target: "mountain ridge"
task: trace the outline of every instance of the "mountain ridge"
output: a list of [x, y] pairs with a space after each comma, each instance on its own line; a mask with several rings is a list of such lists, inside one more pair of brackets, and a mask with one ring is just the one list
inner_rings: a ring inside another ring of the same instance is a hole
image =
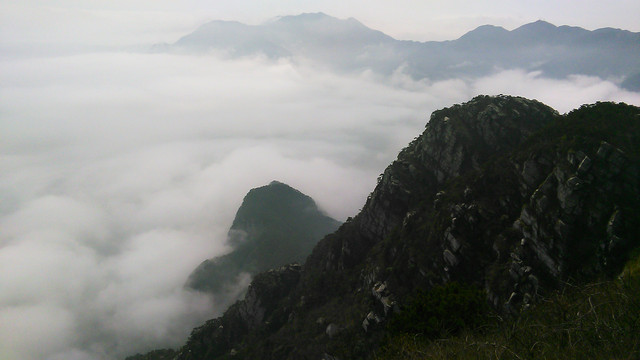
[[213, 21], [184, 36], [173, 44], [157, 46], [155, 51], [178, 51], [195, 52], [222, 51], [231, 57], [256, 56], [261, 55], [271, 59], [286, 58], [304, 58], [339, 72], [357, 72], [369, 69], [388, 76], [400, 69], [416, 79], [440, 80], [463, 77], [492, 75], [499, 69], [521, 69], [525, 71], [540, 71], [544, 77], [563, 78], [578, 74], [598, 77], [616, 82], [630, 90], [637, 88], [637, 75], [640, 68], [640, 33], [610, 28], [591, 30], [565, 25], [559, 26], [540, 20], [509, 30], [494, 25], [482, 25], [453, 40], [424, 42], [399, 40], [371, 28], [352, 18], [344, 20], [320, 13], [285, 16], [259, 25], [246, 25], [236, 22]]
[[512, 96], [478, 96], [466, 103], [434, 111], [423, 133], [412, 141], [387, 168], [360, 213], [318, 243], [303, 265], [288, 265], [257, 275], [244, 299], [233, 305], [223, 316], [194, 329], [187, 343], [173, 355], [175, 359], [223, 358], [280, 359], [332, 359], [369, 358], [389, 330], [388, 323], [400, 311], [405, 311], [415, 293], [460, 281], [482, 289], [486, 302], [502, 316], [517, 315], [569, 280], [578, 284], [618, 275], [640, 236], [640, 108], [624, 104], [598, 103], [582, 107], [564, 115], [537, 101]]

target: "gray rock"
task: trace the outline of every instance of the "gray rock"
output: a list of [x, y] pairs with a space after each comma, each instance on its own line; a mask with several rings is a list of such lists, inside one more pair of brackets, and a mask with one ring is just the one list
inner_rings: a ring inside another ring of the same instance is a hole
[[534, 290], [534, 294], [538, 294], [537, 293], [539, 286], [539, 281], [537, 277], [532, 274], [530, 274], [527, 278], [527, 280], [532, 286]]
[[621, 212], [620, 210], [616, 210], [611, 216], [607, 224], [607, 229], [606, 229], [608, 236], [612, 236], [616, 234], [619, 234], [621, 230], [623, 225], [623, 221]]
[[448, 230], [445, 232], [445, 236], [448, 242], [449, 242], [450, 248], [452, 252], [456, 252], [460, 249], [461, 245], [461, 242], [451, 233], [452, 232]]
[[472, 198], [473, 194], [473, 190], [471, 188], [467, 187], [464, 191], [464, 197], [465, 201], [469, 201]]
[[577, 177], [574, 176], [574, 177], [569, 178], [567, 181], [567, 186], [573, 191], [579, 190], [583, 185], [583, 181]]
[[557, 219], [556, 223], [554, 227], [555, 232], [558, 234], [561, 239], [567, 239], [569, 236], [571, 231], [571, 227], [565, 223], [562, 219]]
[[525, 161], [523, 165], [523, 169], [521, 173], [523, 179], [525, 183], [531, 187], [539, 183], [540, 178], [541, 174], [538, 164], [535, 160], [530, 159], [530, 160]]
[[384, 296], [388, 295], [386, 283], [378, 282], [377, 282], [372, 289], [372, 293], [375, 298], [380, 299]]
[[580, 164], [578, 168], [576, 173], [580, 176], [583, 176], [587, 174], [591, 168], [593, 164], [592, 160], [587, 156], [585, 156], [585, 157]]
[[389, 297], [391, 296], [381, 297], [380, 301], [383, 306], [383, 310], [386, 317], [387, 316], [389, 312], [393, 310], [396, 313], [399, 309], [397, 306], [396, 302]]
[[536, 222], [536, 220], [530, 207], [528, 206], [524, 206], [521, 213], [520, 218], [521, 221], [528, 226], [533, 226]]
[[601, 159], [607, 159], [610, 153], [613, 151], [614, 147], [610, 144], [605, 141], [602, 141], [596, 155]]
[[531, 240], [528, 243], [529, 248], [533, 250], [536, 256], [545, 266], [548, 272], [552, 275], [557, 277], [560, 273], [557, 261], [552, 256], [546, 244], [540, 241]]
[[336, 337], [334, 336], [338, 335], [341, 330], [341, 329], [337, 324], [333, 323], [332, 323], [328, 325], [325, 331], [326, 335], [327, 335], [331, 338]]
[[545, 212], [547, 209], [549, 205], [549, 198], [545, 195], [543, 195], [536, 199], [535, 208], [536, 206], [536, 212], [541, 213]]
[[370, 312], [369, 312], [365, 318], [362, 323], [362, 326], [365, 332], [367, 332], [370, 326], [374, 324], [378, 324], [382, 322], [383, 320], [377, 315], [372, 311]]
[[459, 262], [458, 258], [449, 250], [447, 249], [445, 249], [443, 253], [444, 260], [452, 267], [456, 266]]

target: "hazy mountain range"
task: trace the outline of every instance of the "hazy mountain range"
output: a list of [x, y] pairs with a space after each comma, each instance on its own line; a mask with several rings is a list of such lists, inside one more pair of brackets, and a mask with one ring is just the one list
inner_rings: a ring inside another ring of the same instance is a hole
[[422, 42], [397, 40], [379, 31], [371, 29], [352, 18], [342, 20], [320, 13], [308, 13], [295, 16], [285, 16], [260, 25], [247, 25], [233, 21], [213, 21], [205, 24], [172, 44], [154, 45], [154, 51], [178, 51], [195, 52], [222, 51], [233, 57], [260, 55], [272, 58], [306, 59], [336, 71], [363, 71], [369, 69], [377, 73], [388, 75], [396, 71], [402, 71], [417, 79], [427, 78], [433, 80], [487, 75], [497, 71], [517, 68], [532, 72], [537, 70], [547, 77], [562, 78], [576, 74], [589, 75], [612, 80], [631, 90], [640, 90], [640, 34], [618, 29], [604, 28], [591, 31], [578, 27], [554, 25], [544, 21], [529, 23], [511, 31], [492, 25], [480, 26], [455, 40]]
[[[594, 281], [617, 279], [625, 267], [638, 265], [638, 202], [640, 191], [638, 163], [638, 108], [624, 104], [602, 103], [587, 105], [563, 115], [539, 101], [503, 95], [483, 96], [434, 112], [423, 133], [415, 138], [384, 171], [360, 212], [318, 242], [302, 265], [275, 258], [268, 249], [300, 243], [284, 230], [300, 221], [300, 235], [313, 233], [304, 220], [295, 220], [298, 209], [268, 227], [281, 236], [268, 236], [266, 241], [246, 241], [247, 233], [264, 234], [263, 219], [279, 218], [289, 212], [267, 207], [275, 202], [270, 186], [289, 193], [294, 189], [279, 183], [250, 191], [233, 224], [229, 239], [239, 245], [230, 255], [206, 261], [191, 275], [188, 286], [215, 293], [224, 282], [232, 283], [239, 273], [250, 272], [254, 277], [243, 299], [236, 302], [221, 315], [194, 329], [183, 347], [135, 355], [131, 359], [353, 359], [425, 358], [407, 351], [401, 336], [426, 340], [454, 336], [463, 331], [472, 336], [487, 336], [497, 345], [499, 336], [516, 325], [506, 321], [494, 326], [485, 316], [506, 319], [530, 313], [534, 319], [544, 312], [538, 307], [568, 283], [590, 287]], [[514, 68], [556, 79], [582, 75], [607, 79], [632, 90], [640, 88], [640, 34], [609, 28], [592, 31], [538, 21], [510, 31], [486, 24], [455, 40], [439, 42], [401, 41], [369, 28], [354, 19], [342, 20], [318, 13], [282, 17], [255, 27], [236, 22], [213, 21], [169, 45], [156, 45], [155, 51], [198, 53], [217, 52], [232, 58], [258, 56], [274, 59], [286, 58], [339, 72], [372, 72], [381, 76], [403, 73], [415, 79], [435, 80], [479, 77]], [[610, 352], [610, 343], [637, 344], [637, 321], [613, 340], [580, 347], [582, 358], [598, 353], [627, 358], [635, 349]], [[513, 340], [513, 336], [489, 351], [500, 359]], [[615, 315], [624, 322], [638, 318], [635, 313]], [[522, 345], [522, 358], [539, 344]], [[582, 316], [571, 329], [588, 327]], [[567, 351], [561, 346], [547, 350], [551, 355]], [[537, 337], [524, 335], [516, 339], [520, 344]], [[615, 299], [615, 306], [624, 309], [623, 296]], [[330, 227], [337, 226], [335, 221], [319, 216]], [[576, 341], [585, 343], [589, 336], [577, 334]], [[268, 199], [249, 199], [259, 194], [271, 194]], [[541, 332], [538, 337], [557, 337], [551, 332]], [[402, 347], [402, 352], [391, 355], [393, 346]], [[386, 352], [392, 356], [378, 357], [376, 352]]]

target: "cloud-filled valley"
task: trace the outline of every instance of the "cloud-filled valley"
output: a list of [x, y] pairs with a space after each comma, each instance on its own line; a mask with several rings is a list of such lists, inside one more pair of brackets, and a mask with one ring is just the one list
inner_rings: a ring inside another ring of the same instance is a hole
[[385, 166], [393, 160], [400, 149], [421, 132], [433, 110], [465, 101], [478, 94], [509, 94], [535, 98], [564, 113], [584, 103], [611, 100], [640, 105], [640, 93], [621, 90], [614, 81], [579, 75], [554, 80], [523, 70], [505, 70], [486, 77], [435, 81], [414, 79], [399, 70], [386, 77], [367, 71], [339, 75], [303, 62], [249, 57], [232, 60], [218, 54], [199, 55], [110, 52], [60, 56], [1, 59], [0, 131], [0, 357], [12, 359], [113, 359], [155, 348], [181, 345], [193, 327], [222, 312], [225, 299], [211, 299], [183, 288], [187, 276], [202, 260], [226, 252], [225, 235], [247, 190], [278, 179], [311, 196], [330, 215], [341, 220], [358, 212]]

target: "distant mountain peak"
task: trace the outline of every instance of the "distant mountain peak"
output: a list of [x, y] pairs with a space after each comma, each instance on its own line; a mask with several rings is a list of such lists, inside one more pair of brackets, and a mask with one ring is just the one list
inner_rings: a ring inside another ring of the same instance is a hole
[[513, 33], [526, 32], [540, 33], [545, 32], [549, 32], [554, 31], [558, 29], [558, 27], [550, 23], [543, 20], [537, 20], [537, 21], [523, 25], [517, 28], [512, 31]]
[[547, 21], [541, 20], [537, 20], [533, 22], [528, 24], [529, 25], [540, 26], [553, 27], [557, 27], [551, 23]]
[[323, 236], [336, 230], [341, 223], [326, 215], [317, 207], [313, 199], [290, 186], [274, 179], [267, 185], [252, 189], [248, 192], [236, 214], [228, 235], [228, 243], [234, 249], [229, 254], [204, 261], [188, 278], [187, 287], [219, 295], [229, 291], [239, 275], [243, 273], [252, 274], [289, 263], [304, 260], [314, 246]]
[[268, 185], [269, 186], [285, 186], [290, 187], [290, 186], [286, 184], [276, 180], [271, 181]]
[[276, 21], [285, 22], [290, 22], [311, 21], [315, 21], [325, 19], [338, 19], [328, 15], [322, 12], [317, 12], [315, 13], [303, 13], [296, 15], [290, 15], [282, 16], [278, 17]]
[[503, 31], [507, 31], [507, 30], [500, 26], [493, 25], [489, 24], [485, 24], [485, 25], [478, 26], [474, 31], [498, 31], [502, 32]]
[[445, 80], [450, 78], [484, 76], [491, 74], [497, 69], [521, 69], [528, 72], [541, 71], [543, 76], [562, 78], [575, 74], [612, 78], [627, 79], [638, 73], [640, 58], [636, 45], [640, 40], [640, 33], [636, 33], [608, 28], [591, 31], [566, 25], [558, 26], [541, 19], [510, 31], [500, 26], [482, 25], [455, 40], [440, 42], [417, 42], [397, 40], [377, 30], [371, 29], [354, 18], [340, 19], [321, 12], [278, 17], [261, 25], [247, 25], [230, 21], [214, 21], [206, 24], [171, 45], [160, 45], [153, 48], [155, 52], [172, 50], [202, 52], [216, 50], [235, 58], [247, 56], [265, 56], [270, 59], [290, 59], [303, 58], [339, 71], [362, 71], [366, 69], [385, 75], [393, 74], [399, 67], [415, 79]]
[[463, 41], [467, 40], [472, 40], [474, 41], [482, 39], [490, 39], [494, 38], [498, 36], [503, 36], [508, 35], [509, 31], [499, 26], [492, 25], [486, 24], [478, 27], [473, 30], [468, 32], [458, 39]]

